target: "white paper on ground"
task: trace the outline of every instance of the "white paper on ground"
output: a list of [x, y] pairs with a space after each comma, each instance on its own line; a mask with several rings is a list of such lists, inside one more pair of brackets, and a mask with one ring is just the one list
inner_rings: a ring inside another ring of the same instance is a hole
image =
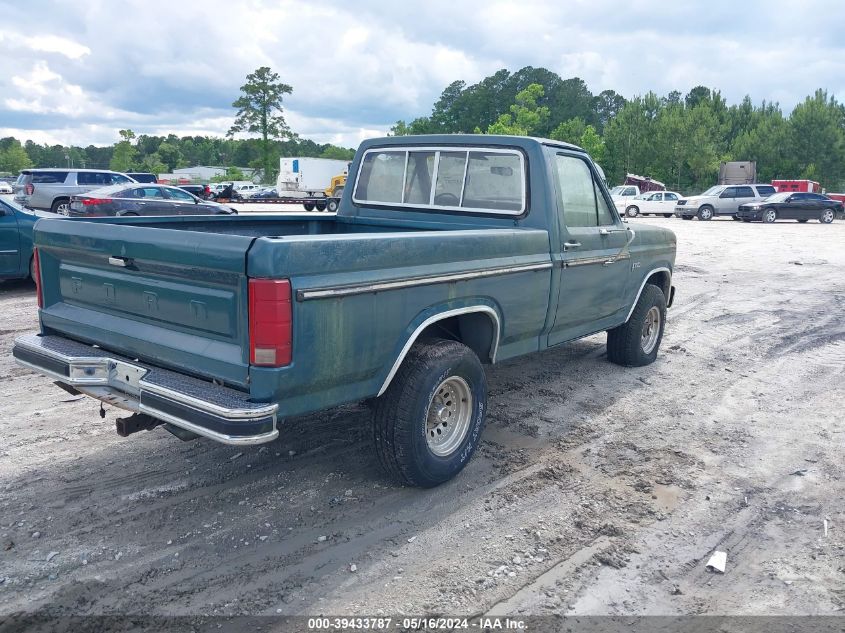
[[717, 571], [721, 573], [725, 573], [726, 563], [726, 552], [715, 551], [709, 560], [706, 565], [706, 569], [713, 571]]

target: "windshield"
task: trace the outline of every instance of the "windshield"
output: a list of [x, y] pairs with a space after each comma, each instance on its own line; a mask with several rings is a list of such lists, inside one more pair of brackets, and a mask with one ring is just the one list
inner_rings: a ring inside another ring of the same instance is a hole
[[768, 201], [773, 202], [782, 202], [786, 201], [791, 194], [788, 192], [779, 192], [781, 193], [776, 193], [766, 198], [764, 198]]
[[621, 195], [621, 194], [625, 188], [626, 187], [620, 186], [615, 186], [610, 190], [610, 194], [613, 195]]
[[704, 196], [712, 196], [717, 195], [722, 192], [725, 188], [725, 186], [713, 186], [699, 195]]

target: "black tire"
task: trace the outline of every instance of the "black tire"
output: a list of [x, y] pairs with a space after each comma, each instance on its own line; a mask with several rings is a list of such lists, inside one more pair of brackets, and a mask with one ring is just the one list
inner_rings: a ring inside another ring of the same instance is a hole
[[333, 213], [337, 212], [339, 204], [337, 198], [330, 198], [326, 204], [326, 210]]
[[826, 209], [822, 211], [822, 212], [819, 218], [819, 223], [829, 224], [833, 222], [835, 217], [836, 213], [833, 209]]
[[693, 218], [692, 216], [688, 216], [684, 215], [685, 216], [681, 216], [683, 220], [692, 220]]
[[628, 207], [627, 207], [625, 211], [625, 215], [628, 217], [637, 217], [639, 214], [639, 209], [636, 205], [632, 205]]
[[58, 214], [60, 213], [60, 208], [64, 208], [69, 211], [69, 198], [59, 198], [54, 200], [51, 206], [51, 212]]
[[315, 207], [318, 212], [322, 212], [326, 210], [327, 208], [327, 202], [323, 201], [318, 201], [315, 203]]
[[[651, 364], [656, 359], [662, 338], [665, 325], [666, 309], [666, 299], [661, 288], [647, 283], [644, 287], [637, 303], [628, 321], [624, 324], [608, 331], [607, 344], [608, 360], [616, 364], [631, 367], [637, 367]], [[660, 318], [657, 333], [652, 345], [647, 351], [643, 349], [646, 318], [652, 308], [656, 308]]]
[[[463, 344], [453, 341], [437, 340], [426, 343], [418, 343], [411, 349], [385, 393], [376, 400], [373, 417], [373, 438], [375, 451], [382, 466], [391, 476], [401, 483], [421, 487], [434, 487], [456, 476], [465, 466], [478, 446], [486, 415], [487, 385], [483, 368], [476, 354]], [[465, 383], [471, 396], [468, 422], [461, 440], [447, 455], [439, 456], [432, 451], [426, 434], [435, 430], [428, 428], [429, 409], [444, 382], [457, 377]]]
[[33, 282], [37, 284], [37, 282], [35, 272], [35, 260], [34, 256], [30, 258], [29, 267], [29, 277]]
[[712, 219], [714, 215], [714, 211], [712, 207], [708, 205], [703, 205], [705, 206], [700, 207], [697, 214], [699, 220], [704, 221], [708, 221]]
[[804, 223], [808, 222], [808, 219], [806, 218], [802, 219], [798, 219], [797, 221], [800, 223]]
[[310, 212], [314, 210], [315, 206], [316, 205], [312, 202], [306, 202], [302, 204], [306, 212]]
[[762, 219], [764, 223], [774, 223], [777, 218], [777, 213], [775, 209], [771, 208], [768, 208], [763, 211]]
[[663, 214], [664, 218], [670, 218], [674, 215], [671, 213], [665, 213]]
[[742, 221], [742, 222], [746, 223], [750, 223], [752, 221], [751, 219], [747, 219], [743, 218]]
[[737, 215], [733, 215], [732, 217], [731, 215], [731, 219], [735, 221], [740, 221], [740, 219]]

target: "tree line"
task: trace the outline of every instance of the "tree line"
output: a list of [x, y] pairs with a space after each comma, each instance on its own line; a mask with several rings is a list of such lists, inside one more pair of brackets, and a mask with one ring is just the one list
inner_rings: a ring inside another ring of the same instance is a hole
[[593, 95], [581, 78], [563, 79], [547, 69], [527, 67], [513, 73], [503, 69], [473, 85], [458, 80], [446, 87], [428, 115], [409, 121], [399, 120], [391, 129], [391, 134], [457, 133], [525, 134], [570, 142], [584, 147], [604, 169], [610, 185], [620, 183], [629, 172], [657, 179], [684, 193], [697, 193], [716, 183], [720, 161], [757, 160], [758, 180], [765, 183], [775, 178], [814, 179], [829, 191], [845, 191], [845, 106], [820, 88], [785, 115], [778, 103], [764, 102], [756, 106], [748, 95], [739, 104], [729, 105], [719, 91], [698, 85], [685, 95], [675, 90], [662, 97], [652, 92], [628, 100], [611, 89]]

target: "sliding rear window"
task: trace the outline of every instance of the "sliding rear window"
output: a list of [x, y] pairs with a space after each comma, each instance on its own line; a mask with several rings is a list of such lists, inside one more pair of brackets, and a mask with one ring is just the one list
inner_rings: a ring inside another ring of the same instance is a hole
[[365, 152], [358, 174], [353, 196], [354, 201], [361, 204], [457, 211], [519, 215], [525, 211], [526, 199], [525, 167], [522, 152], [509, 149], [473, 148], [422, 148], [404, 149], [372, 149]]

